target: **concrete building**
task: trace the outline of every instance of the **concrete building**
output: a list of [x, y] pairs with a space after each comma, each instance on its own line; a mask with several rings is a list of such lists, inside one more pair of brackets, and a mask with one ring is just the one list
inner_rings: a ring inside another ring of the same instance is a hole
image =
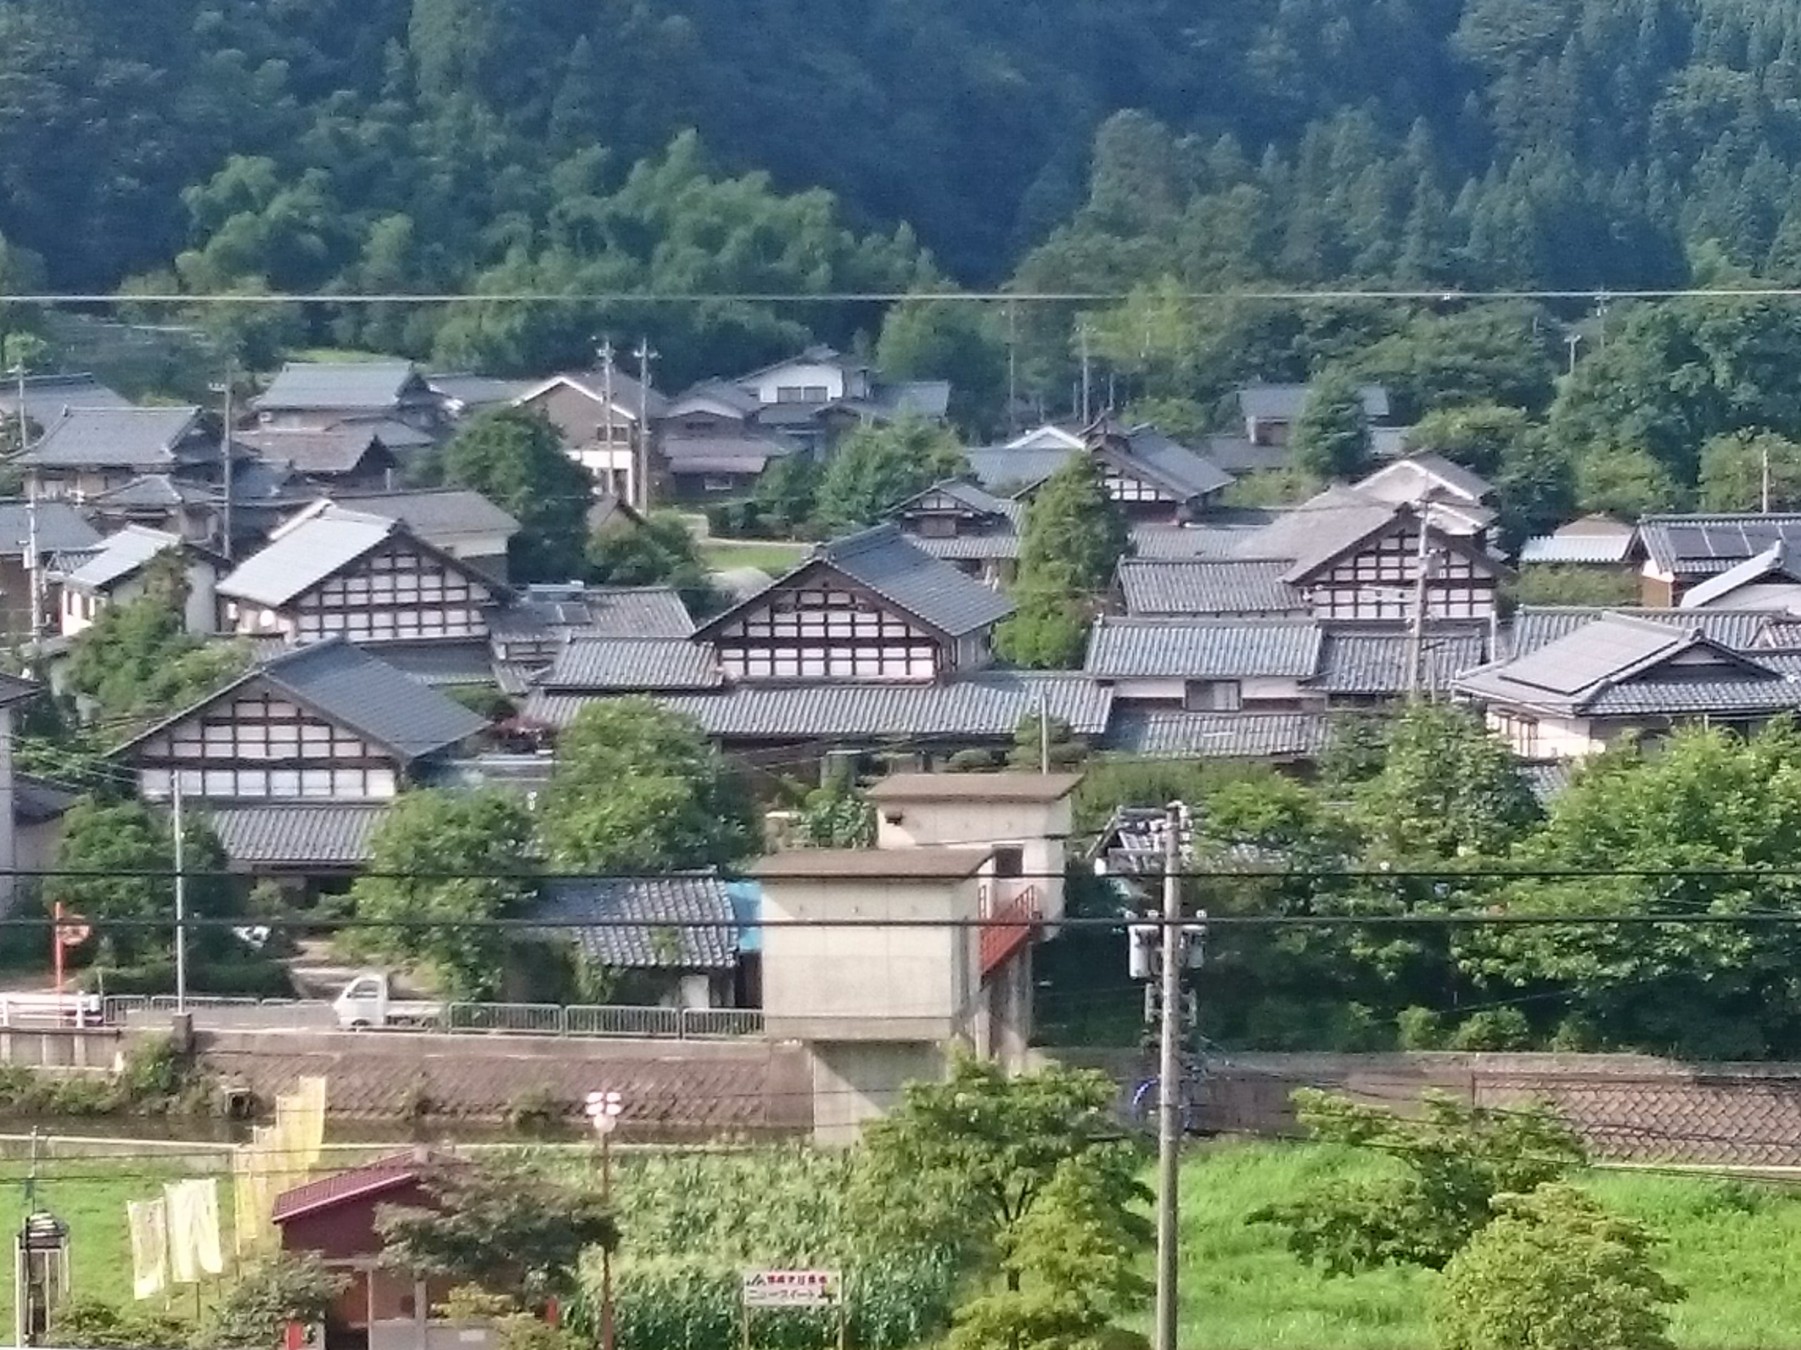
[[1026, 888], [996, 875], [993, 849], [920, 846], [869, 850], [802, 850], [766, 857], [751, 870], [762, 885], [762, 981], [766, 1033], [772, 1038], [804, 1041], [812, 1056], [815, 1136], [820, 1142], [850, 1142], [864, 1122], [892, 1108], [906, 1082], [941, 1078], [951, 1047], [959, 1045], [1021, 1068], [1030, 1032], [1030, 923], [1015, 919], [1012, 904]]
[[152, 562], [166, 553], [177, 554], [185, 582], [184, 627], [189, 634], [203, 636], [217, 631], [217, 602], [214, 588], [226, 564], [214, 554], [184, 541], [179, 535], [130, 524], [101, 543], [99, 549], [62, 577], [59, 630], [64, 637], [73, 637], [92, 625], [106, 606], [129, 603], [145, 594]]

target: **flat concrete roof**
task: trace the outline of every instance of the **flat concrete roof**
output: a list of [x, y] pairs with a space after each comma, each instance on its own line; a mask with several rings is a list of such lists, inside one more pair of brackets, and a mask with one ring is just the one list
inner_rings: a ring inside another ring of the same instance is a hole
[[750, 865], [748, 874], [763, 879], [808, 880], [960, 880], [974, 875], [993, 854], [987, 847], [947, 848], [922, 847], [894, 849], [794, 849], [767, 856]]
[[992, 773], [900, 773], [889, 776], [868, 789], [865, 795], [870, 801], [1025, 802], [1054, 802], [1070, 794], [1082, 780], [1082, 774]]

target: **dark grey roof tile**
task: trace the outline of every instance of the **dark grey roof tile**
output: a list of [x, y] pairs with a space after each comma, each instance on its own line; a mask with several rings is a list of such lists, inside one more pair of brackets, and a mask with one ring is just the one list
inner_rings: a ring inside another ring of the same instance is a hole
[[[730, 970], [737, 964], [737, 924], [725, 883], [713, 873], [677, 873], [653, 878], [552, 879], [543, 883], [536, 901], [523, 917], [529, 923], [557, 925], [536, 930], [543, 939], [575, 942], [588, 959], [611, 969]], [[577, 927], [587, 920], [604, 921], [607, 926]]]
[[1244, 677], [1311, 678], [1318, 668], [1323, 634], [1318, 625], [1310, 620], [1157, 619], [1103, 618], [1093, 628], [1084, 668], [1089, 675], [1103, 679], [1165, 677], [1207, 679]]

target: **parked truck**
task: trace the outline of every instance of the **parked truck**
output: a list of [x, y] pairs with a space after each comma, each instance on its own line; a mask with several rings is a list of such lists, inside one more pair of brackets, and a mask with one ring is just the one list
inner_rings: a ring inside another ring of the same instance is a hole
[[332, 1003], [338, 1026], [343, 1030], [423, 1029], [442, 1028], [447, 1024], [447, 1005], [437, 1001], [403, 1000], [393, 998], [388, 973], [380, 971], [367, 971], [356, 974]]

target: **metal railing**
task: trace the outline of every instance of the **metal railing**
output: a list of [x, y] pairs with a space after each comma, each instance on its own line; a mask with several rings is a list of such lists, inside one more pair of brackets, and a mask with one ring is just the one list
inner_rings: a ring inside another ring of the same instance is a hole
[[[756, 1037], [764, 1032], [764, 1015], [761, 1009], [723, 1008], [684, 1008], [620, 1005], [567, 1005], [488, 1002], [458, 1002], [440, 1005], [428, 1019], [419, 1017], [416, 1004], [407, 1005], [408, 1015], [387, 1029], [459, 1035], [497, 1034], [560, 1037], [680, 1039], [732, 1039]], [[317, 1027], [317, 1013], [334, 1005], [321, 1001], [192, 995], [185, 1001], [189, 1012], [229, 1012], [234, 1009], [288, 1009], [316, 1014], [308, 1024]], [[177, 1001], [173, 995], [108, 995], [101, 1003], [101, 1021], [108, 1026], [122, 1026], [130, 1014], [174, 1012]]]

